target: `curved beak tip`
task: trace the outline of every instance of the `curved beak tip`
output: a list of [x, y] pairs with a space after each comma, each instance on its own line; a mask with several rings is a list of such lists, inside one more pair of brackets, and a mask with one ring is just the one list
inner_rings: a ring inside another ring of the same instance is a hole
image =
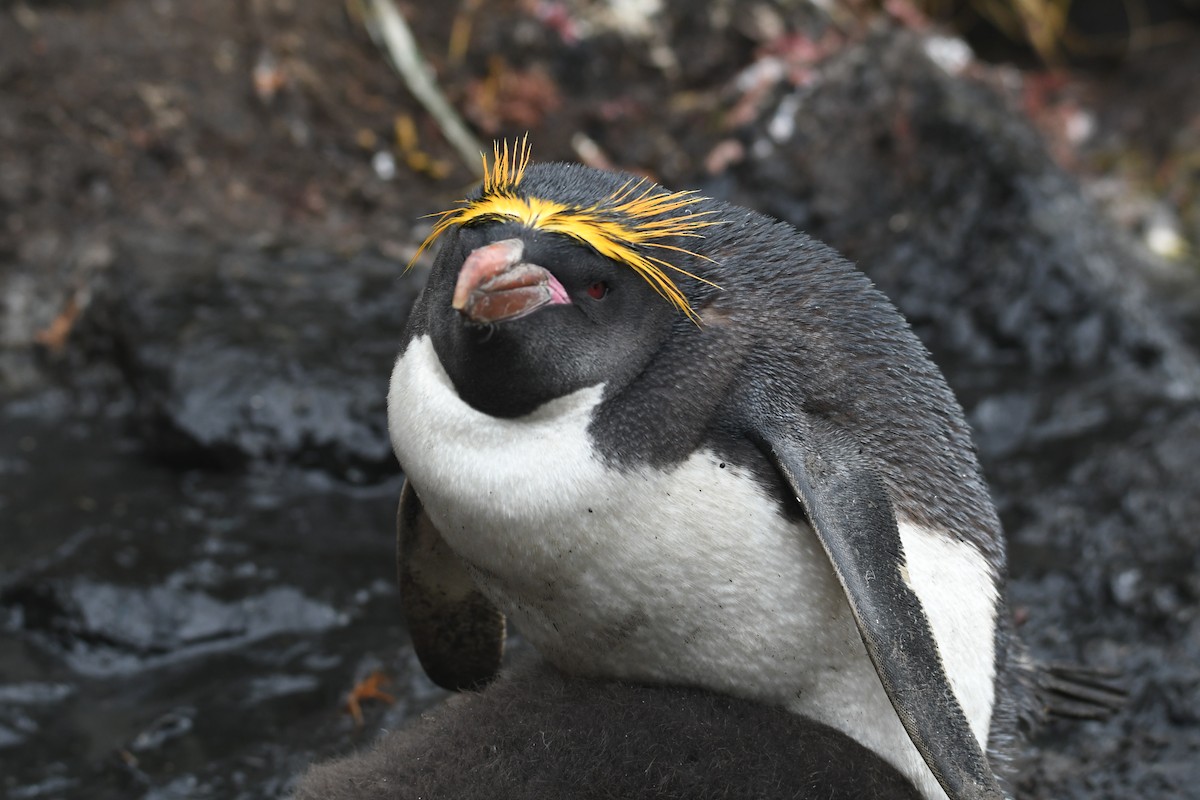
[[507, 239], [487, 245], [471, 252], [460, 269], [451, 304], [452, 308], [474, 322], [487, 324], [520, 318], [547, 304], [570, 302], [565, 290], [549, 271], [537, 265], [522, 262], [524, 246], [520, 239]]
[[460, 269], [452, 300], [452, 307], [456, 310], [465, 309], [469, 295], [485, 282], [519, 263], [523, 255], [524, 243], [519, 239], [514, 238], [495, 242], [473, 250], [468, 256]]

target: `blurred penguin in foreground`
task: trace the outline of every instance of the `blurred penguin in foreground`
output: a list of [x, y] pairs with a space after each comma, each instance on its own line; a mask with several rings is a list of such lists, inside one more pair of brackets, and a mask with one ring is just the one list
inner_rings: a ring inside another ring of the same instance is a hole
[[854, 799], [915, 800], [920, 795], [896, 769], [862, 745], [833, 728], [774, 707], [696, 690], [643, 686], [569, 676], [529, 658], [503, 674], [481, 693], [464, 693], [439, 706], [405, 730], [385, 734], [370, 750], [315, 766], [298, 782], [292, 800], [516, 800], [562, 800], [566, 798], [733, 798], [850, 800]]

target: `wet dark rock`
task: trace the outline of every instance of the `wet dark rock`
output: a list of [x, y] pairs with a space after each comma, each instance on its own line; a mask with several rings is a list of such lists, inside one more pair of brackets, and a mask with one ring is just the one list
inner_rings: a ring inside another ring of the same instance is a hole
[[175, 709], [154, 720], [149, 726], [137, 735], [129, 745], [129, 750], [134, 753], [142, 753], [160, 748], [165, 744], [189, 733], [193, 730], [196, 709], [192, 707], [185, 707], [179, 709]]
[[111, 337], [113, 349], [139, 401], [138, 415], [142, 436], [154, 453], [176, 465], [242, 465], [258, 459], [314, 466], [351, 479], [376, 478], [396, 472], [384, 423], [386, 382], [401, 331], [416, 290], [412, 279], [402, 279], [404, 265], [364, 253], [349, 258], [313, 251], [273, 253], [253, 249], [231, 250], [193, 241], [147, 239], [125, 247], [119, 276], [91, 318], [94, 338]]
[[743, 135], [749, 157], [736, 170], [731, 199], [786, 220], [847, 254], [894, 300], [940, 359], [969, 359], [973, 364], [1018, 365], [1044, 373], [1064, 367], [1085, 367], [1127, 362], [1151, 366], [1168, 357], [1171, 338], [1143, 308], [1145, 263], [1083, 197], [1076, 183], [1056, 166], [1030, 125], [990, 86], [962, 71], [949, 71], [928, 56], [930, 38], [888, 30], [827, 60], [809, 86], [779, 88], [776, 100]]
[[268, 700], [293, 695], [312, 692], [320, 688], [319, 680], [313, 675], [309, 674], [294, 675], [283, 673], [272, 673], [254, 679], [249, 685], [246, 701], [248, 705], [258, 705]]
[[[399, 622], [392, 583], [391, 530], [398, 487], [395, 481], [356, 488], [314, 472], [286, 468], [230, 472], [179, 472], [148, 461], [126, 436], [122, 420], [94, 420], [81, 430], [31, 412], [40, 404], [24, 397], [17, 426], [1, 404], [0, 452], [19, 452], [0, 484], [5, 526], [0, 541], [0, 748], [0, 796], [109, 798], [120, 800], [194, 785], [193, 797], [275, 797], [307, 761], [356, 739], [354, 723], [337, 709], [356, 676], [357, 654], [368, 653], [395, 678], [401, 716], [423, 708], [439, 696], [420, 674]], [[22, 439], [37, 443], [23, 452]], [[369, 721], [381, 710], [368, 706]]]
[[[313, 634], [345, 623], [345, 617], [330, 606], [310, 600], [293, 587], [279, 586], [228, 603], [204, 593], [167, 586], [125, 587], [78, 580], [50, 581], [17, 586], [0, 597], [0, 602], [20, 610], [25, 630], [45, 634], [63, 644], [68, 657], [80, 672], [100, 675], [138, 670], [165, 659], [189, 658], [201, 652], [238, 647], [256, 639], [283, 634]], [[71, 651], [77, 643], [89, 643], [86, 654]]]
[[[1073, 466], [1063, 472], [1038, 474], [1017, 484], [993, 481], [1002, 493], [1019, 496], [1021, 523], [1007, 526], [1013, 551], [1011, 593], [1015, 603], [1029, 610], [1022, 634], [1038, 651], [1064, 660], [1082, 659], [1119, 668], [1132, 695], [1127, 707], [1110, 722], [1052, 729], [1041, 738], [1022, 785], [1032, 797], [1183, 797], [1200, 778], [1200, 731], [1194, 720], [1200, 708], [1200, 638], [1196, 624], [1198, 604], [1195, 583], [1200, 567], [1194, 541], [1194, 521], [1200, 513], [1200, 500], [1179, 468], [1187, 466], [1191, 475], [1200, 474], [1200, 407], [1188, 404], [1170, 409], [1159, 422], [1126, 420], [1134, 429], [1127, 438], [1095, 446], [1075, 457]], [[1045, 544], [1031, 551], [1025, 545], [1034, 539]]]
[[4, 686], [0, 686], [0, 703], [16, 705], [35, 705], [59, 702], [72, 694], [75, 690], [69, 684], [59, 683], [28, 683], [24, 684], [11, 684]]
[[1035, 399], [1024, 393], [1004, 393], [985, 397], [967, 414], [973, 430], [977, 448], [982, 453], [997, 457], [1004, 457], [1016, 451], [1026, 441], [1036, 408]]

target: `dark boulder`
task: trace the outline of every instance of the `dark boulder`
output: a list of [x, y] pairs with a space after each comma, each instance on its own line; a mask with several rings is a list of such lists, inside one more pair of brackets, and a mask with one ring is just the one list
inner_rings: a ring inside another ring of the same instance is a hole
[[138, 401], [137, 418], [143, 440], [154, 453], [177, 465], [242, 465], [252, 461], [283, 462], [319, 467], [354, 481], [396, 472], [384, 421], [387, 380], [401, 330], [415, 293], [414, 280], [404, 278], [402, 264], [364, 252], [348, 258], [312, 250], [279, 252], [214, 247], [198, 240], [145, 238], [125, 248], [109, 292], [91, 314], [113, 336], [113, 350]]

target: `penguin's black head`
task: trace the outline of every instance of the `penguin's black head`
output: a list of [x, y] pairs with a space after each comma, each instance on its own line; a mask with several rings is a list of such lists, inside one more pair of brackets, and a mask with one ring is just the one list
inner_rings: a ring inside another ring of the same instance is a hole
[[[429, 240], [440, 237], [442, 244], [423, 297], [428, 327], [435, 351], [461, 398], [480, 411], [499, 417], [518, 417], [553, 399], [594, 384], [623, 385], [639, 374], [680, 319], [694, 315], [691, 296], [704, 282], [677, 265], [686, 260], [693, 270], [699, 258], [686, 250], [687, 238], [710, 221], [691, 207], [700, 199], [631, 177], [564, 163], [526, 166], [527, 150], [522, 149], [515, 160], [500, 152], [483, 186], [460, 207], [443, 215]], [[669, 277], [663, 268], [681, 272], [683, 281]]]

